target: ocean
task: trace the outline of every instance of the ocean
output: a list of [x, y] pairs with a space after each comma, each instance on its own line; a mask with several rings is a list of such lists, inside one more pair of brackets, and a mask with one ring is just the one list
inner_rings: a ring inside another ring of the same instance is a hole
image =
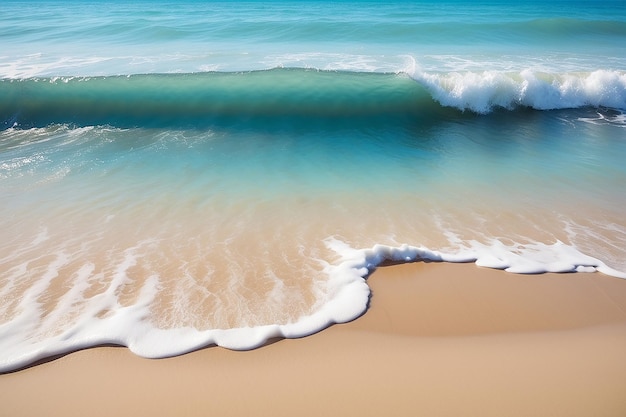
[[142, 357], [169, 357], [213, 345], [242, 350], [259, 347], [270, 339], [304, 337], [334, 324], [354, 320], [366, 311], [370, 295], [366, 277], [384, 262], [469, 262], [514, 273], [572, 272], [602, 273], [626, 279], [626, 1], [533, 1], [231, 1], [4, 1], [0, 7], [0, 359], [0, 372], [20, 369], [48, 357], [98, 345], [123, 345]]

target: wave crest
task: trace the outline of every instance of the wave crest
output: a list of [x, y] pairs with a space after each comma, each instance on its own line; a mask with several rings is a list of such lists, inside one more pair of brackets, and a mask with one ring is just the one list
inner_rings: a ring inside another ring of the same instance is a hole
[[416, 71], [411, 77], [426, 87], [434, 99], [442, 105], [483, 114], [489, 113], [497, 108], [511, 109], [522, 106], [540, 110], [548, 110], [587, 107], [608, 107], [622, 110], [626, 109], [626, 73], [612, 70], [598, 70], [588, 73], [573, 73], [557, 74], [537, 72], [528, 69], [517, 73], [509, 73], [494, 71], [434, 74]]
[[282, 121], [299, 124], [315, 121], [342, 120], [346, 122], [397, 124], [399, 118], [426, 123], [435, 120], [449, 120], [459, 116], [451, 108], [485, 114], [500, 108], [513, 110], [520, 107], [544, 110], [598, 107], [626, 110], [626, 72], [602, 70], [584, 73], [549, 73], [526, 70], [517, 73], [500, 71], [431, 73], [415, 69], [399, 73], [380, 73], [310, 70], [299, 68], [277, 69], [237, 73], [148, 74], [108, 77], [62, 77], [38, 79], [0, 79], [0, 127], [43, 127], [53, 124], [69, 124], [77, 126], [107, 125], [117, 127], [162, 126], [197, 126], [240, 123], [245, 120]]

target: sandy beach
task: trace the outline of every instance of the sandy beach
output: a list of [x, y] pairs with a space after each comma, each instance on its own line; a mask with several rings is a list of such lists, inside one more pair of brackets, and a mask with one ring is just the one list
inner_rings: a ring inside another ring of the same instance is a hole
[[626, 412], [626, 281], [597, 273], [521, 275], [481, 268], [471, 264], [416, 263], [378, 268], [367, 281], [372, 289], [371, 307], [364, 316], [350, 323], [337, 325], [309, 337], [295, 340], [280, 340], [253, 351], [237, 352], [213, 347], [179, 357], [157, 360], [141, 359], [122, 347], [103, 347], [77, 352], [13, 373], [0, 375], [0, 416], [320, 416], [325, 415], [348, 416], [625, 416]]

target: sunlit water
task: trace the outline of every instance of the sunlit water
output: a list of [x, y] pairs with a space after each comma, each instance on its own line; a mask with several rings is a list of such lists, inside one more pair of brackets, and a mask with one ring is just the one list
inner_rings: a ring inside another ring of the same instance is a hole
[[272, 336], [299, 337], [358, 316], [366, 307], [369, 291], [363, 277], [385, 258], [408, 261], [423, 259], [465, 261], [521, 273], [595, 271], [626, 277], [626, 117], [626, 15], [622, 2], [595, 4], [583, 11], [574, 3], [521, 5], [501, 3], [294, 3], [207, 3], [187, 1], [174, 7], [166, 3], [7, 2], [0, 19], [0, 108], [0, 332], [1, 370], [15, 369], [49, 355], [104, 343], [123, 344], [142, 356], [157, 357], [182, 353], [213, 343], [236, 349], [256, 347]]

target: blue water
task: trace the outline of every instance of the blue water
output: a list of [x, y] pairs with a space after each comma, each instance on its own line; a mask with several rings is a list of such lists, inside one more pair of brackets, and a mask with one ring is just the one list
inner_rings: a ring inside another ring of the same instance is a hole
[[93, 2], [2, 2], [0, 17], [0, 275], [0, 370], [13, 370], [47, 356], [105, 343], [123, 344], [141, 356], [160, 357], [184, 353], [213, 343], [235, 349], [252, 348], [272, 337], [299, 337], [357, 317], [366, 309], [369, 292], [364, 276], [384, 259], [466, 261], [519, 273], [562, 272], [598, 272], [624, 278], [626, 270], [626, 6], [623, 2], [465, 2], [209, 2], [188, 1]]
[[278, 66], [380, 71], [401, 71], [414, 60], [425, 70], [442, 71], [470, 69], [481, 70], [524, 69], [528, 67], [571, 70], [620, 69], [624, 67], [625, 7], [623, 1], [583, 2], [562, 1], [488, 2], [325, 2], [321, 1], [299, 2], [282, 1], [266, 2], [143, 1], [135, 2], [17, 2], [9, 0], [3, 3], [0, 32], [3, 43], [1, 74], [7, 76], [104, 75], [155, 72], [192, 72], [213, 70], [226, 71], [274, 68]]

